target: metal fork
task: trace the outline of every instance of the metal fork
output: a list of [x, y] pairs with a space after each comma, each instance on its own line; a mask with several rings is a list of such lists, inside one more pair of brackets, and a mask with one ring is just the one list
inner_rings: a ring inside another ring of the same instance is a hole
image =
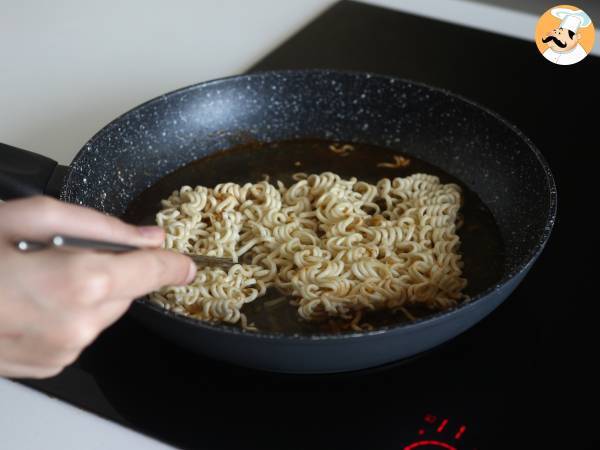
[[[47, 241], [41, 241], [21, 240], [16, 243], [16, 248], [23, 252], [30, 252], [53, 247], [56, 248], [78, 248], [117, 253], [127, 252], [142, 249], [139, 247], [106, 241], [87, 239], [65, 235], [56, 235]], [[214, 267], [229, 268], [235, 264], [232, 260], [225, 258], [182, 253], [190, 258], [200, 266], [209, 266]]]

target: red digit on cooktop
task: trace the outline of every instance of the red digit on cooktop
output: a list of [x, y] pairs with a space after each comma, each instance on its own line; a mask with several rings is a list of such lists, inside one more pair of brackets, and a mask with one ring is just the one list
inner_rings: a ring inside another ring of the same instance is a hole
[[466, 426], [464, 425], [462, 425], [456, 433], [455, 435], [455, 439], [460, 439], [462, 435], [463, 435], [466, 430]]

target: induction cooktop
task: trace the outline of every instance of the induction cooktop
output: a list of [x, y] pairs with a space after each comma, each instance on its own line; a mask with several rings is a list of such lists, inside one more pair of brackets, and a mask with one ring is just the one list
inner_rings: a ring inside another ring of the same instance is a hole
[[342, 1], [328, 10], [249, 70], [258, 71], [275, 69], [328, 68], [368, 71], [396, 75], [453, 91], [493, 109], [518, 126], [540, 149], [554, 170], [559, 192], [559, 219], [547, 248], [522, 284], [500, 308], [476, 326], [440, 348], [411, 361], [350, 374], [311, 376], [278, 375], [252, 371], [196, 356], [151, 333], [127, 316], [110, 328], [59, 376], [46, 380], [20, 380], [26, 385], [180, 448], [230, 449], [242, 447], [254, 449], [448, 449], [473, 450], [523, 448], [593, 448], [599, 436], [594, 430], [597, 416], [588, 412], [596, 400], [591, 350], [584, 344], [591, 339], [580, 319], [586, 306], [579, 302], [586, 269], [573, 262], [572, 244], [585, 239], [585, 231], [570, 219], [584, 215], [592, 182], [586, 157], [599, 146], [593, 123], [598, 103], [596, 84], [600, 78], [600, 58], [590, 56], [573, 67], [554, 66], [539, 55], [533, 43], [354, 2]]

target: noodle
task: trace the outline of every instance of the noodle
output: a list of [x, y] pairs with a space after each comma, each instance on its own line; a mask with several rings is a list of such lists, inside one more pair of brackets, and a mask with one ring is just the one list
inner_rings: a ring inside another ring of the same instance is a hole
[[443, 310], [454, 306], [463, 298], [462, 289], [466, 286], [459, 251], [460, 241], [456, 233], [457, 214], [461, 203], [461, 190], [456, 184], [441, 184], [437, 177], [425, 174], [415, 174], [404, 178], [382, 179], [374, 185], [353, 178], [343, 179], [330, 171], [319, 175], [300, 173], [294, 175], [295, 183], [287, 188], [279, 181], [277, 187], [266, 181], [241, 185], [230, 183], [220, 184], [213, 188], [184, 186], [162, 202], [163, 209], [157, 214], [157, 223], [166, 230], [165, 248], [191, 253], [230, 258], [237, 263], [227, 271], [216, 268], [201, 268], [192, 284], [185, 286], [166, 286], [151, 295], [152, 300], [170, 310], [203, 320], [239, 323], [245, 328], [251, 327], [241, 311], [242, 306], [265, 294], [267, 287], [275, 286], [284, 293], [294, 297], [299, 316], [306, 320], [342, 319], [353, 329], [368, 329], [369, 325], [361, 322], [366, 312], [381, 309], [406, 311], [406, 306], [421, 305], [434, 310]]
[[407, 167], [410, 165], [411, 161], [410, 159], [399, 155], [394, 155], [394, 162], [392, 163], [381, 163], [377, 164], [377, 167], [388, 168], [402, 168]]
[[355, 147], [349, 144], [343, 144], [335, 145], [337, 144], [333, 144], [329, 146], [330, 151], [331, 151], [342, 156], [348, 156], [351, 152], [355, 150]]

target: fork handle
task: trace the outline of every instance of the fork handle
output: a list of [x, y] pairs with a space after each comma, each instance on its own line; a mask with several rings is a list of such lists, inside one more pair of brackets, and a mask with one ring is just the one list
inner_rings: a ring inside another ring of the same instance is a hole
[[[59, 248], [64, 247], [78, 248], [119, 253], [132, 251], [141, 249], [140, 247], [104, 241], [95, 240], [63, 235], [55, 235], [47, 242], [23, 240], [19, 241], [16, 245], [18, 249], [25, 252], [41, 250], [50, 247], [55, 247]], [[224, 258], [201, 255], [194, 255], [183, 253], [198, 264], [206, 266], [214, 266], [228, 268], [235, 264], [230, 259]]]
[[55, 235], [47, 242], [23, 240], [19, 241], [16, 246], [20, 250], [25, 252], [41, 250], [50, 247], [70, 247], [121, 253], [140, 249], [139, 247], [123, 244], [75, 237], [62, 235]]
[[139, 247], [111, 242], [95, 240], [75, 237], [71, 236], [57, 235], [52, 238], [51, 243], [54, 247], [72, 247], [119, 253], [132, 251], [141, 249]]

